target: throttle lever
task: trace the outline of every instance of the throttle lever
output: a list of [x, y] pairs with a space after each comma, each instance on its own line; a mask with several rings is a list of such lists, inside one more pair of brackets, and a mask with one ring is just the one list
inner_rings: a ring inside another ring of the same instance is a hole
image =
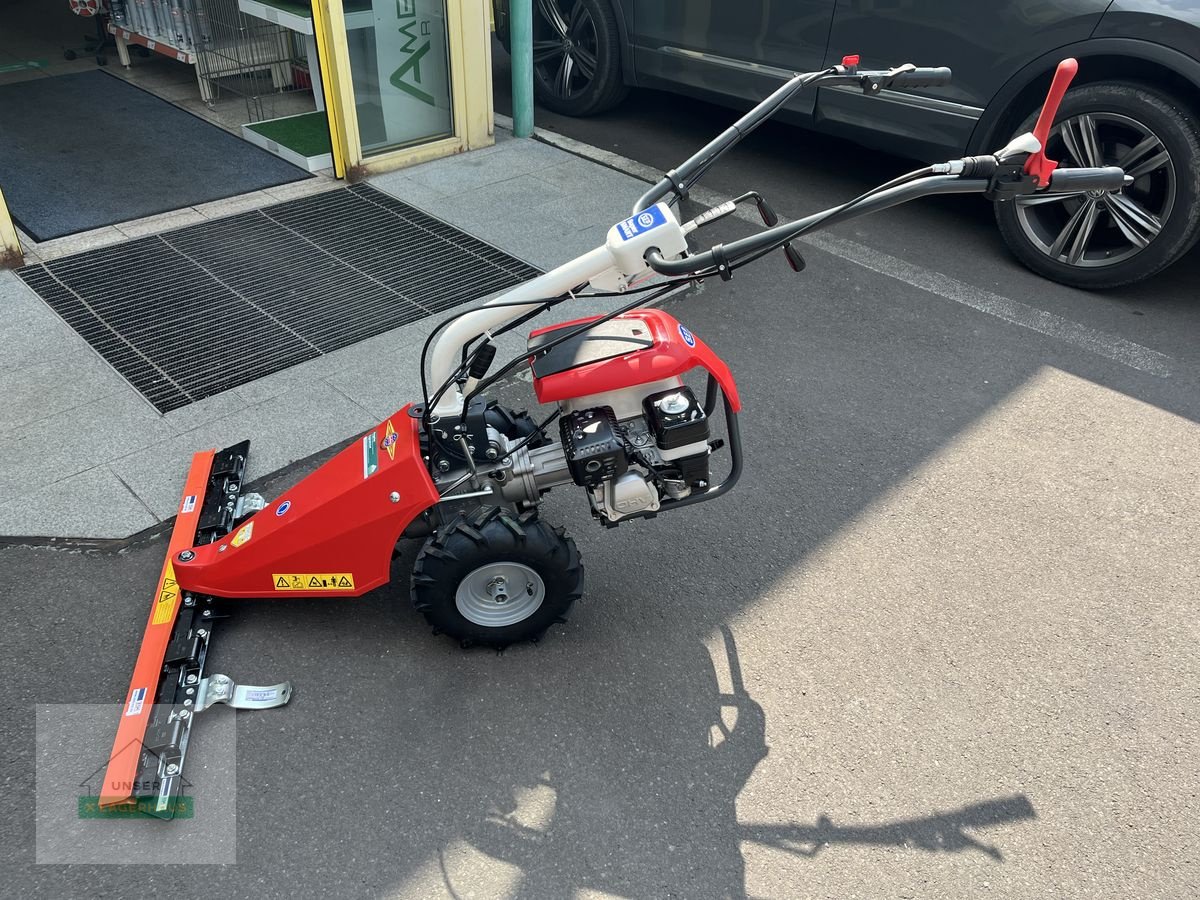
[[798, 273], [802, 271], [806, 268], [806, 262], [804, 258], [791, 242], [783, 244], [784, 255], [793, 271]]
[[1055, 72], [1052, 82], [1032, 133], [1040, 145], [1040, 149], [1029, 155], [1024, 166], [1024, 173], [1034, 177], [1038, 186], [1043, 187], [1048, 184], [1051, 175], [1057, 167], [1057, 162], [1046, 158], [1045, 151], [1050, 130], [1056, 117], [1061, 101], [1078, 70], [1078, 62], [1073, 58], [1067, 58], [1060, 62]]

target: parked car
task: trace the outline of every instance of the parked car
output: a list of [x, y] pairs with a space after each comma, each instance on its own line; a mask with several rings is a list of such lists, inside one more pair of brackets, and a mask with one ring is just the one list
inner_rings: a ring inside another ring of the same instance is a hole
[[[1079, 74], [1064, 101], [1047, 153], [1067, 166], [1120, 165], [1136, 180], [1122, 192], [1107, 196], [1037, 196], [995, 206], [999, 229], [1014, 254], [1031, 269], [1056, 281], [1084, 288], [1109, 288], [1146, 279], [1182, 257], [1200, 235], [1200, 0], [1001, 0], [988, 4], [941, 0], [534, 0], [534, 75], [537, 101], [548, 110], [572, 116], [594, 115], [618, 105], [632, 85], [686, 93], [732, 106], [751, 105], [792, 73], [834, 65], [844, 54], [860, 54], [863, 66], [879, 68], [902, 62], [952, 67], [953, 85], [919, 94], [893, 90], [869, 98], [852, 88], [832, 87], [802, 94], [786, 111], [794, 122], [868, 145], [930, 161], [991, 151], [1031, 125], [1057, 62], [1070, 55], [1080, 60]], [[507, 42], [508, 0], [495, 0], [497, 32]]]

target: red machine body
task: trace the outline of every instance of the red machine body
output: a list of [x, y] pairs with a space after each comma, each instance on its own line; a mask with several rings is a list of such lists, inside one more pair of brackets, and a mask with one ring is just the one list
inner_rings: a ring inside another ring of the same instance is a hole
[[422, 460], [418, 421], [410, 416], [406, 406], [355, 442], [301, 482], [246, 520], [225, 539], [176, 553], [173, 562], [178, 583], [185, 591], [230, 598], [328, 596], [358, 596], [388, 582], [393, 550], [407, 524], [439, 500], [439, 494]]
[[[631, 321], [643, 323], [652, 344], [619, 356], [590, 362], [542, 377], [534, 376], [534, 388], [539, 401], [543, 403], [556, 402], [633, 387], [681, 375], [697, 367], [705, 369], [716, 379], [735, 413], [742, 409], [732, 374], [724, 362], [700, 339], [668, 313], [660, 309], [647, 308], [634, 310], [617, 317], [613, 321]], [[530, 332], [531, 340], [550, 332], [595, 321], [602, 317], [592, 316]]]

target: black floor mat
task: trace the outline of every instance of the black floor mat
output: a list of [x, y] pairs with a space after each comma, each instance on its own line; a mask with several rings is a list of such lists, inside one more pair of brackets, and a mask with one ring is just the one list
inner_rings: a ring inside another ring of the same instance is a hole
[[311, 177], [308, 173], [218, 127], [116, 77], [98, 70], [0, 85], [0, 181], [13, 219], [38, 242]]
[[20, 269], [17, 274], [162, 413], [534, 277], [539, 270], [467, 234], [366, 185], [357, 185]]

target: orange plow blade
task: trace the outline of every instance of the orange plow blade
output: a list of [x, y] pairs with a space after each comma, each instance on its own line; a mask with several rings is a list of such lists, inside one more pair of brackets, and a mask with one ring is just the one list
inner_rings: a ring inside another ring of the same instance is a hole
[[286, 683], [260, 688], [238, 685], [224, 675], [205, 677], [204, 666], [216, 614], [216, 598], [190, 594], [177, 584], [173, 565], [177, 555], [197, 544], [223, 538], [233, 526], [249, 442], [218, 452], [210, 450], [194, 454], [157, 586], [99, 796], [100, 808], [136, 806], [139, 811], [162, 818], [173, 818], [183, 782], [182, 772], [193, 716], [217, 701], [244, 708], [265, 708], [282, 705], [291, 697], [291, 686]]

